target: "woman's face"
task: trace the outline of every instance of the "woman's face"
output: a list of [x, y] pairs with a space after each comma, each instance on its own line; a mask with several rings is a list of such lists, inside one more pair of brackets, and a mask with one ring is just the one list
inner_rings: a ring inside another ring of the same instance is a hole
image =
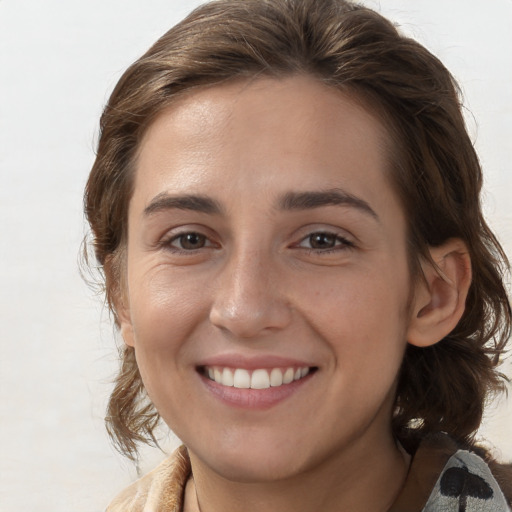
[[406, 225], [402, 208], [387, 179], [386, 136], [383, 126], [352, 99], [306, 76], [278, 80], [264, 78], [203, 89], [184, 97], [157, 118], [143, 139], [138, 157], [134, 191], [129, 210], [126, 295], [121, 313], [123, 338], [134, 348], [144, 385], [164, 420], [205, 466], [229, 478], [248, 481], [284, 478], [349, 452], [371, 454], [378, 444], [390, 439], [394, 387], [406, 344], [411, 287], [406, 250]]

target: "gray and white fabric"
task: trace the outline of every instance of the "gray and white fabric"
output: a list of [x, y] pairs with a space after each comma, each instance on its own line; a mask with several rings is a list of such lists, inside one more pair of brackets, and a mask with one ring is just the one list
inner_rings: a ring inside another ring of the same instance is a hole
[[458, 450], [448, 461], [434, 487], [423, 512], [511, 512], [503, 493], [486, 463], [479, 456], [464, 450]]

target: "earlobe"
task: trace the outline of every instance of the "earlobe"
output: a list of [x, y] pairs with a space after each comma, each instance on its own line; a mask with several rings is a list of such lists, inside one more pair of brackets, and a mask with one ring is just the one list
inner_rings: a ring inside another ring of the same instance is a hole
[[130, 308], [127, 302], [126, 294], [122, 293], [119, 289], [119, 293], [115, 300], [115, 309], [120, 332], [122, 337], [124, 341], [127, 346], [134, 347], [134, 333], [132, 321], [131, 319]]
[[125, 344], [132, 347], [134, 346], [134, 334], [131, 317], [126, 282], [125, 283], [126, 275], [126, 248], [121, 248], [120, 250], [107, 256], [104, 263], [104, 269], [106, 281], [106, 286], [108, 297], [108, 301], [115, 314], [116, 321]]
[[450, 239], [440, 246], [429, 249], [434, 266], [429, 260], [422, 263], [424, 279], [419, 279], [416, 285], [414, 300], [407, 337], [408, 342], [419, 347], [425, 347], [435, 344], [449, 334], [455, 327], [464, 313], [466, 299], [471, 282], [471, 260], [465, 243], [459, 239]]
[[123, 313], [124, 314], [118, 315], [120, 327], [120, 332], [125, 344], [131, 347], [134, 347], [134, 335], [133, 326], [130, 319], [129, 314]]
[[126, 345], [133, 347], [134, 345], [134, 334], [130, 311], [125, 295], [121, 290], [119, 286], [115, 292], [115, 296], [113, 300], [117, 322], [122, 337]]

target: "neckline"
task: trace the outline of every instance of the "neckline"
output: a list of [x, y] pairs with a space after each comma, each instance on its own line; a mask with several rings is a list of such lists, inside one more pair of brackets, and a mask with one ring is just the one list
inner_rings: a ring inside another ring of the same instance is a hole
[[[450, 458], [458, 449], [457, 444], [447, 435], [443, 433], [435, 433], [427, 436], [420, 443], [412, 457], [408, 472], [402, 489], [388, 512], [421, 512], [424, 508], [437, 481], [443, 469]], [[182, 445], [178, 450], [179, 463], [176, 468], [179, 478], [174, 481], [181, 490], [176, 510], [183, 512], [185, 503], [185, 491], [189, 480], [192, 476], [187, 449]]]
[[424, 508], [437, 481], [443, 469], [450, 458], [458, 449], [457, 445], [450, 437], [443, 433], [435, 433], [427, 436], [420, 443], [412, 458], [408, 473], [403, 487], [395, 501], [387, 512], [421, 512]]

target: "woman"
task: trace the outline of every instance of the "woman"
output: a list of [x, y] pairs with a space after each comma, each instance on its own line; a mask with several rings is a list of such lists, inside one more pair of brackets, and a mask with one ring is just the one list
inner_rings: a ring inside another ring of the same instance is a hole
[[400, 35], [392, 24], [371, 10], [340, 0], [222, 0], [204, 5], [167, 33], [121, 77], [102, 116], [98, 154], [87, 185], [85, 204], [97, 258], [105, 272], [107, 298], [125, 343], [122, 365], [110, 403], [107, 425], [120, 450], [133, 459], [139, 441], [154, 441], [153, 430], [161, 417], [185, 445], [167, 461], [116, 498], [108, 510], [177, 510], [211, 512], [230, 510], [359, 511], [510, 510], [510, 474], [473, 446], [487, 396], [503, 388], [503, 379], [496, 369], [510, 333], [511, 311], [503, 283], [507, 260], [480, 211], [481, 170], [461, 115], [456, 85], [446, 68], [422, 46]]

